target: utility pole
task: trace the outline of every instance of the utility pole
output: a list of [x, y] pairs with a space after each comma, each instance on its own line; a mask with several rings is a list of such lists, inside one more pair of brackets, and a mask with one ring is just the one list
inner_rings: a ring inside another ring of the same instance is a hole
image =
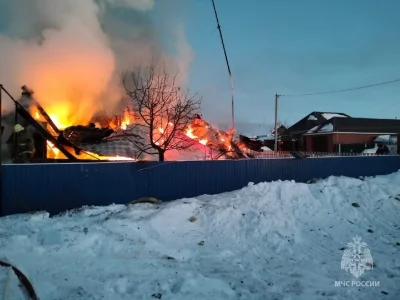
[[226, 50], [220, 25], [216, 8], [214, 0], [212, 0], [212, 3], [216, 20], [217, 24], [217, 29], [218, 27], [221, 42], [223, 49], [224, 54], [229, 75], [230, 79], [231, 91], [231, 95], [232, 123], [232, 129], [235, 130], [234, 110], [234, 84], [232, 75], [230, 67]]
[[277, 152], [278, 150], [278, 117], [278, 102], [279, 96], [277, 93], [275, 96], [275, 138], [274, 151]]

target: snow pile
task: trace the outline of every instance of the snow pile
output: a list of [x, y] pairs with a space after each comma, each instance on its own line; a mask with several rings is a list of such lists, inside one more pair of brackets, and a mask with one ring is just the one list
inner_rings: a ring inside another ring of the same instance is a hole
[[[400, 242], [399, 234], [400, 226], [400, 172], [391, 175], [359, 179], [333, 177], [310, 184], [296, 183], [292, 181], [252, 184], [238, 191], [212, 196], [208, 195], [161, 204], [138, 204], [128, 207], [121, 205], [87, 208], [51, 218], [44, 213], [6, 217], [0, 221], [0, 238], [1, 258], [14, 264], [24, 272], [34, 285], [41, 300], [66, 299], [82, 300], [95, 299], [200, 299], [294, 299], [298, 300], [321, 299], [344, 299], [353, 300], [399, 299], [400, 287]], [[374, 261], [374, 269], [365, 271], [358, 281], [379, 281], [380, 287], [335, 287], [335, 281], [357, 281], [355, 277], [340, 268], [345, 246], [357, 235], [366, 243]], [[5, 286], [0, 286], [1, 293]]]
[[2, 299], [21, 300], [29, 299], [26, 296], [28, 295], [26, 291], [17, 287], [20, 283], [18, 278], [11, 268], [5, 267], [0, 267], [0, 292], [2, 296]]

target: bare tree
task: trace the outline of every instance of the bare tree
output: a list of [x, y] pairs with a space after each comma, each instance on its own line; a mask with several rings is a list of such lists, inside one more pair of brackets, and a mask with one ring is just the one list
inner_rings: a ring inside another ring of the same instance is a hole
[[140, 152], [151, 154], [158, 154], [160, 161], [164, 161], [166, 151], [171, 150], [183, 150], [188, 148], [193, 145], [195, 141], [187, 137], [184, 133], [192, 121], [194, 117], [200, 110], [201, 98], [197, 94], [191, 95], [182, 91], [176, 84], [177, 74], [171, 75], [168, 73], [164, 64], [160, 68], [157, 61], [153, 60], [148, 67], [140, 67], [124, 72], [122, 76], [122, 84], [125, 91], [127, 103], [135, 117], [135, 122], [134, 126], [138, 127], [148, 137], [136, 145]]

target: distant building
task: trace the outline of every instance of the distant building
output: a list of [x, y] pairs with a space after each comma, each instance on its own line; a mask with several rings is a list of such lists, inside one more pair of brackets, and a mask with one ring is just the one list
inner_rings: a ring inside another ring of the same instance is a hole
[[385, 143], [392, 146], [394, 152], [399, 153], [397, 138], [400, 133], [400, 120], [393, 119], [355, 118], [343, 113], [313, 112], [308, 115], [289, 128], [281, 135], [282, 142], [282, 149], [288, 151], [326, 152], [330, 153], [339, 152], [349, 152], [360, 153], [367, 149], [374, 149], [377, 143]]
[[[275, 130], [274, 128], [271, 132], [265, 135], [261, 135], [256, 137], [257, 140], [262, 142], [263, 146], [267, 147], [270, 149], [274, 149], [275, 139]], [[278, 141], [281, 142], [280, 138], [281, 136], [287, 129], [284, 125], [280, 125], [277, 127], [278, 137]], [[280, 142], [278, 145], [278, 148], [280, 148], [279, 146]]]
[[311, 129], [304, 135], [306, 139], [306, 151], [329, 152], [353, 152], [358, 153], [362, 152], [367, 148], [374, 147], [376, 143], [397, 144], [397, 137], [400, 133], [400, 120], [394, 119], [353, 118], [342, 118], [334, 117], [326, 122]]
[[333, 118], [352, 118], [348, 115], [343, 113], [329, 112], [316, 112], [314, 111], [306, 116], [302, 119], [285, 130], [281, 135], [282, 145], [281, 143], [282, 150], [289, 151], [295, 150], [300, 151], [306, 151], [306, 139], [305, 134], [311, 129], [326, 123]]

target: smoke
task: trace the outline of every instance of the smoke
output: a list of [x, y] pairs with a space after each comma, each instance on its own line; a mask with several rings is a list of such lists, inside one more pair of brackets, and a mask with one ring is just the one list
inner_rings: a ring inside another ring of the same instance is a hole
[[118, 76], [124, 68], [137, 66], [157, 56], [166, 61], [171, 71], [179, 70], [181, 85], [187, 84], [188, 71], [193, 58], [192, 50], [187, 42], [181, 25], [173, 29], [172, 35], [176, 50], [175, 56], [167, 52], [161, 38], [166, 32], [159, 33], [150, 18], [148, 12], [155, 9], [154, 0], [0, 0], [0, 7], [4, 7], [0, 20], [6, 20], [6, 28], [0, 28], [0, 82], [16, 96], [20, 93], [20, 87], [25, 84], [35, 91], [35, 97], [50, 114], [56, 114], [60, 123], [87, 123], [95, 112], [104, 109], [109, 112], [115, 107], [121, 96]]

